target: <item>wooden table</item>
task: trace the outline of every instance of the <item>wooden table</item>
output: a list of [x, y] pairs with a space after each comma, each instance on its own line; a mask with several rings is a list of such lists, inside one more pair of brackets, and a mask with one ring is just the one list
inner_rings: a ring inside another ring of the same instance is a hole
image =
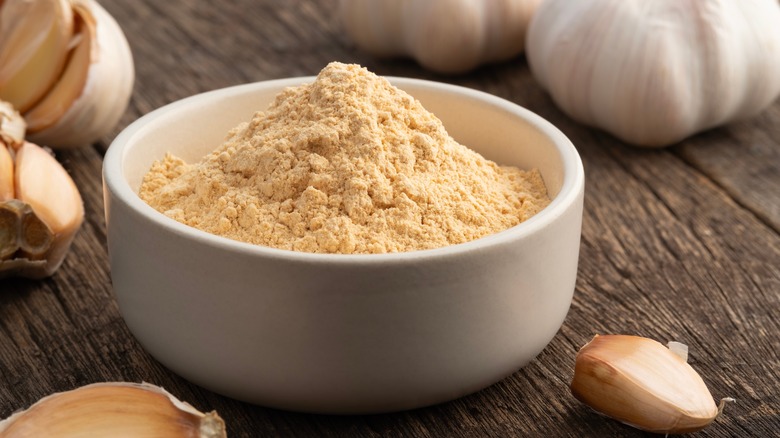
[[[217, 409], [227, 422], [230, 436], [431, 437], [478, 436], [640, 436], [644, 433], [597, 415], [569, 395], [575, 351], [597, 333], [623, 333], [684, 342], [691, 346], [691, 364], [700, 372], [715, 398], [731, 396], [737, 399], [716, 422], [698, 436], [780, 436], [780, 186], [780, 101], [753, 119], [706, 132], [664, 150], [644, 150], [627, 146], [609, 135], [574, 123], [559, 110], [533, 80], [524, 57], [459, 76], [436, 76], [408, 60], [379, 60], [355, 49], [343, 34], [336, 16], [336, 0], [198, 2], [193, 0], [102, 1], [124, 28], [135, 56], [137, 78], [132, 101], [117, 129], [93, 146], [57, 154], [76, 182], [84, 198], [87, 218], [63, 266], [53, 277], [40, 281], [0, 279], [0, 418], [48, 394], [94, 382], [122, 380], [155, 382], [203, 410]], [[578, 147], [586, 172], [586, 197], [578, 281], [571, 310], [559, 334], [531, 364], [487, 389], [449, 403], [408, 412], [367, 416], [324, 416], [285, 412], [246, 404], [216, 394], [189, 383], [161, 366], [136, 342], [122, 321], [112, 292], [107, 254], [101, 180], [102, 157], [114, 136], [136, 118], [167, 103], [199, 92], [247, 82], [314, 74], [332, 60], [360, 63], [378, 74], [433, 79], [483, 90], [527, 107], [557, 125]]]

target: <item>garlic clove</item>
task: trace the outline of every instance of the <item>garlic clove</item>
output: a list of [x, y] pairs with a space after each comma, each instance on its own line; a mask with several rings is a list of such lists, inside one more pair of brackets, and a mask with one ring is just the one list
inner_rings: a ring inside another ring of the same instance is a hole
[[68, 174], [50, 153], [33, 143], [25, 142], [17, 152], [15, 161], [16, 193], [18, 199], [30, 205], [37, 215], [57, 234], [69, 233], [80, 226], [84, 213], [82, 200], [75, 184]]
[[0, 14], [0, 99], [8, 101], [20, 111], [24, 112], [43, 96], [61, 72], [66, 60], [73, 28], [73, 12], [67, 0], [6, 0], [2, 3], [2, 14]]
[[19, 146], [24, 140], [26, 129], [26, 124], [24, 119], [14, 108], [10, 103], [0, 100], [0, 142], [12, 148]]
[[74, 40], [75, 46], [70, 56], [60, 79], [39, 103], [25, 114], [28, 130], [32, 133], [42, 130], [57, 122], [80, 95], [85, 86], [90, 63], [91, 50], [94, 43], [94, 23], [85, 22], [78, 13], [75, 18], [75, 26], [76, 32]]
[[719, 410], [705, 384], [697, 372], [678, 355], [654, 340], [635, 336], [617, 335], [596, 335], [590, 342], [581, 348], [577, 355], [571, 390], [574, 396], [597, 411], [624, 423], [646, 431], [660, 433], [683, 433], [697, 431], [709, 425], [719, 414]]
[[13, 174], [14, 176], [13, 158], [7, 146], [0, 140], [0, 202], [6, 201], [14, 198], [15, 191], [14, 186], [14, 181]]
[[25, 438], [42, 437], [57, 438], [94, 437], [109, 438], [116, 437], [223, 438], [227, 436], [224, 422], [216, 412], [202, 413], [190, 405], [177, 399], [162, 388], [146, 383], [111, 382], [88, 385], [67, 392], [57, 393], [43, 398], [26, 410], [15, 414], [0, 422], [0, 438]]
[[0, 252], [7, 255], [0, 259], [0, 278], [13, 275], [17, 275], [32, 278], [41, 278], [53, 274], [62, 263], [70, 247], [72, 240], [83, 222], [84, 212], [83, 203], [77, 188], [65, 169], [45, 149], [25, 141], [15, 154], [14, 169], [14, 177], [15, 199], [0, 201], [0, 206], [4, 219], [2, 232], [4, 236], [0, 241]]
[[123, 114], [131, 96], [134, 80], [134, 64], [129, 45], [122, 30], [112, 16], [94, 0], [70, 0], [80, 26], [80, 41], [75, 47], [73, 57], [65, 74], [53, 90], [54, 94], [50, 99], [46, 99], [24, 116], [28, 119], [28, 139], [39, 144], [45, 144], [60, 148], [76, 147], [88, 144], [107, 134], [116, 125]]
[[[7, 104], [0, 100], [0, 278], [15, 275], [36, 278], [49, 276], [60, 266], [83, 219], [83, 205], [79, 192], [69, 175], [51, 155], [37, 145], [24, 141], [25, 122], [13, 109], [3, 111]], [[18, 148], [15, 152], [8, 145]]]

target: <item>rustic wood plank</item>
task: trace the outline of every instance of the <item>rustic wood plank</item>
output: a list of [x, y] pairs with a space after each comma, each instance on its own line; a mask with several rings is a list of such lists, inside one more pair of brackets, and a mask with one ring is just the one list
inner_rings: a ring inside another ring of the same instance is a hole
[[[739, 402], [728, 407], [725, 416], [697, 436], [770, 436], [780, 429], [780, 366], [777, 316], [780, 312], [780, 170], [780, 101], [756, 118], [697, 135], [672, 148], [651, 151], [632, 148], [604, 133], [579, 125], [567, 118], [535, 83], [523, 57], [460, 76], [442, 76], [427, 72], [409, 60], [376, 59], [359, 51], [345, 38], [334, 15], [336, 0], [306, 1], [245, 1], [211, 3], [177, 0], [162, 2], [105, 0], [101, 2], [125, 29], [135, 57], [137, 79], [131, 105], [117, 128], [94, 147], [59, 153], [86, 201], [87, 220], [61, 270], [50, 279], [39, 281], [12, 279], [0, 283], [0, 418], [47, 394], [98, 381], [116, 380], [147, 381], [163, 386], [202, 409], [217, 409], [228, 422], [231, 437], [284, 436], [362, 437], [643, 436], [647, 435], [594, 414], [568, 394], [575, 351], [595, 333], [629, 333], [689, 343], [693, 367], [700, 371], [715, 397], [734, 396]], [[531, 364], [494, 386], [450, 403], [402, 413], [365, 416], [322, 416], [285, 412], [251, 405], [219, 396], [189, 383], [164, 368], [143, 350], [124, 325], [111, 291], [102, 204], [101, 155], [119, 131], [140, 116], [164, 104], [195, 93], [251, 81], [315, 74], [330, 60], [359, 63], [380, 74], [433, 79], [483, 90], [530, 108], [558, 126], [578, 147], [586, 168], [586, 200], [578, 283], [570, 314], [556, 338]]]
[[689, 140], [679, 147], [679, 155], [702, 173], [715, 181], [741, 205], [754, 213], [761, 221], [765, 222], [777, 232], [780, 232], [780, 148], [777, 143], [780, 139], [780, 126], [776, 123], [780, 116], [780, 106], [776, 104], [754, 118], [704, 133]]

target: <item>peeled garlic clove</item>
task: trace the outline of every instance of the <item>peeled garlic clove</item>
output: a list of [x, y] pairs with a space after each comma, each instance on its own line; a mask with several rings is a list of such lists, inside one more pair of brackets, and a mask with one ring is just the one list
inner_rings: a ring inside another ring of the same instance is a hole
[[577, 355], [571, 390], [575, 397], [595, 410], [624, 423], [649, 432], [674, 434], [692, 432], [702, 429], [711, 423], [719, 414], [719, 410], [705, 384], [697, 372], [678, 355], [654, 340], [635, 336], [617, 335], [596, 335], [590, 342], [581, 348]]
[[[4, 260], [0, 259], [0, 277], [16, 275], [34, 278], [41, 278], [53, 274], [64, 260], [74, 237], [83, 222], [84, 212], [83, 203], [77, 188], [65, 169], [45, 149], [25, 141], [16, 153], [13, 171], [14, 177], [15, 199], [0, 202], [0, 207], [6, 219], [2, 225], [4, 238], [0, 242], [0, 252], [5, 253], [13, 252], [13, 257], [6, 256]], [[8, 219], [10, 215], [16, 215], [15, 222]], [[9, 234], [16, 238], [9, 238]]]
[[26, 129], [26, 123], [23, 118], [14, 108], [10, 103], [0, 100], [0, 143], [3, 143], [7, 146], [14, 148], [20, 145], [24, 140]]
[[190, 405], [177, 399], [162, 388], [144, 383], [113, 382], [88, 385], [71, 391], [53, 394], [42, 399], [26, 410], [15, 414], [0, 422], [0, 438], [59, 438], [94, 437], [109, 438], [116, 437], [223, 438], [227, 436], [224, 422], [216, 412], [202, 413]]
[[[28, 121], [29, 140], [57, 148], [75, 147], [91, 143], [103, 136], [115, 127], [127, 107], [132, 91], [134, 79], [134, 68], [132, 54], [124, 33], [111, 15], [94, 0], [71, 0], [74, 12], [82, 23], [80, 33], [81, 42], [77, 46], [66, 71], [68, 75], [63, 76], [55, 88], [56, 96], [45, 100], [25, 115]], [[64, 104], [67, 110], [56, 118], [56, 122], [51, 124], [53, 108]], [[62, 90], [77, 89], [79, 93], [75, 95]], [[83, 54], [88, 50], [89, 57]], [[42, 116], [49, 113], [48, 118]]]
[[3, 0], [0, 18], [0, 99], [8, 101], [22, 113], [33, 105], [45, 94], [61, 72], [67, 57], [68, 49], [73, 31], [73, 13], [68, 0]]

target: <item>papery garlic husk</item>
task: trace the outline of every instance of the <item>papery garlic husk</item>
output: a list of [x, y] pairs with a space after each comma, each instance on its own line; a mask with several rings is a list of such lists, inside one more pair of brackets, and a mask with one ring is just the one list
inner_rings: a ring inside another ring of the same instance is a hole
[[767, 108], [780, 94], [780, 6], [777, 0], [712, 0], [702, 1], [680, 0], [544, 0], [532, 18], [527, 36], [526, 53], [533, 76], [547, 90], [558, 107], [579, 122], [602, 129], [631, 144], [649, 147], [659, 147], [674, 144], [698, 132], [737, 120], [750, 117]]
[[0, 143], [13, 148], [18, 147], [24, 140], [26, 129], [26, 123], [23, 118], [10, 103], [0, 100]]
[[[5, 193], [0, 200], [0, 277], [19, 276], [31, 278], [42, 278], [52, 275], [61, 265], [84, 218], [83, 201], [75, 184], [67, 172], [48, 151], [32, 143], [24, 142], [13, 155], [13, 160], [9, 166], [10, 149], [0, 143], [0, 168], [5, 168], [3, 175], [10, 169], [13, 178], [9, 185], [7, 176], [0, 177], [0, 193]], [[9, 198], [9, 186], [14, 194]]]
[[[23, 42], [15, 45], [1, 38], [5, 35], [0, 27], [0, 55], [12, 61], [30, 56], [33, 51], [36, 58], [57, 59], [64, 56], [64, 63], [49, 62], [44, 69], [48, 71], [58, 68], [54, 77], [38, 75], [16, 80], [14, 93], [1, 81], [3, 70], [0, 66], [0, 96], [16, 94], [32, 95], [32, 90], [46, 89], [44, 93], [32, 102], [12, 102], [27, 120], [28, 140], [57, 149], [80, 146], [92, 143], [113, 129], [126, 109], [132, 90], [134, 78], [133, 58], [125, 36], [113, 17], [94, 0], [4, 0], [0, 5], [0, 17], [3, 23], [17, 23], [8, 33], [17, 28], [30, 28], [15, 39]], [[55, 29], [71, 29], [68, 33], [50, 31], [48, 27], [34, 25], [44, 19], [60, 24]], [[38, 9], [32, 8], [24, 14], [20, 4], [37, 5]], [[35, 44], [34, 41], [55, 39], [58, 44]], [[51, 13], [55, 8], [58, 12], [63, 6], [67, 8], [68, 14]]]
[[91, 384], [66, 392], [56, 393], [43, 398], [26, 410], [19, 412], [0, 422], [0, 438], [65, 438], [88, 437], [112, 438], [127, 437], [208, 438], [223, 438], [227, 436], [224, 422], [216, 412], [202, 413], [187, 403], [180, 401], [164, 389], [147, 383], [111, 382]]
[[629, 425], [649, 432], [675, 434], [698, 431], [709, 425], [720, 413], [724, 399], [718, 407], [701, 377], [682, 357], [656, 341], [642, 337], [623, 335], [596, 335], [590, 342], [581, 348], [576, 357], [575, 371], [570, 390], [576, 398], [601, 413]]

